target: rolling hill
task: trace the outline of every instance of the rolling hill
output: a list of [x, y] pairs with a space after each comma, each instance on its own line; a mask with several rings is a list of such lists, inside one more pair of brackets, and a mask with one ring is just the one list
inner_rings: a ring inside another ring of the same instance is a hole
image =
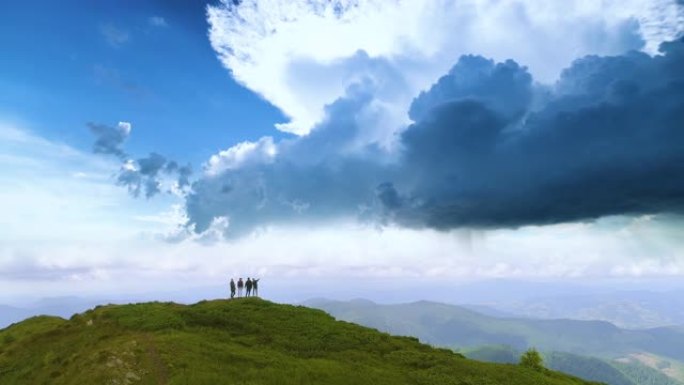
[[320, 310], [277, 304], [257, 299], [205, 301], [190, 306], [167, 303], [151, 303], [101, 306], [65, 320], [57, 317], [33, 317], [0, 331], [0, 381], [3, 385], [18, 384], [214, 384], [444, 384], [481, 385], [503, 384], [578, 385], [587, 383], [579, 379], [548, 370], [540, 372], [515, 365], [485, 363], [467, 359], [449, 350], [432, 348], [408, 337], [396, 337], [354, 324], [336, 320]]
[[[509, 346], [510, 352], [500, 349], [487, 353], [492, 358], [486, 361], [510, 362], [511, 352], [519, 352], [533, 346], [548, 353], [562, 354], [573, 353], [569, 355], [552, 357], [559, 366], [554, 366], [554, 361], [549, 361], [549, 367], [593, 379], [600, 380], [602, 376], [586, 376], [586, 367], [603, 368], [603, 374], [613, 379], [621, 376], [605, 373], [613, 370], [622, 373], [632, 381], [636, 378], [662, 378], [661, 385], [668, 384], [666, 375], [681, 382], [684, 378], [683, 372], [670, 369], [680, 367], [684, 359], [684, 332], [682, 328], [668, 327], [639, 330], [621, 329], [605, 321], [548, 320], [513, 318], [501, 318], [484, 315], [459, 306], [423, 301], [406, 304], [381, 305], [365, 300], [342, 301], [314, 300], [306, 302], [310, 306], [322, 309], [339, 319], [375, 328], [396, 335], [414, 336], [427, 343], [466, 352], [489, 346]], [[582, 361], [593, 357], [602, 361]], [[621, 385], [620, 381], [615, 380], [612, 384]], [[475, 358], [484, 358], [470, 355]]]
[[562, 319], [548, 320], [516, 318], [501, 318], [484, 315], [460, 306], [424, 301], [405, 304], [381, 305], [365, 300], [341, 301], [311, 300], [306, 305], [324, 310], [339, 319], [375, 328], [392, 334], [414, 336], [427, 343], [454, 348], [463, 348], [487, 345], [507, 345], [519, 350], [535, 347], [547, 351], [563, 351], [577, 354], [616, 358], [643, 352], [684, 361], [684, 331], [679, 327], [666, 327], [638, 330], [621, 329], [605, 321], [586, 321]]

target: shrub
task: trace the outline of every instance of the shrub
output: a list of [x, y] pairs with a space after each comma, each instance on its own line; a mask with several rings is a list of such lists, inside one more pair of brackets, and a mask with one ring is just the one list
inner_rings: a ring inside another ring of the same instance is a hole
[[526, 367], [537, 371], [541, 371], [544, 369], [543, 364], [543, 360], [539, 352], [535, 348], [531, 348], [524, 352], [521, 356], [519, 364], [524, 367]]

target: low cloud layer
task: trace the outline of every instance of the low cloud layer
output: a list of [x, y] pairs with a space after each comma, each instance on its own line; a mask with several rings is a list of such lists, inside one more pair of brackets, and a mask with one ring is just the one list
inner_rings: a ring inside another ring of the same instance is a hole
[[[393, 149], [363, 138], [367, 129], [386, 124], [396, 112], [374, 97], [388, 86], [371, 80], [360, 81], [347, 88], [346, 94], [325, 108], [324, 119], [306, 136], [273, 144], [270, 139], [223, 152], [229, 166], [215, 168], [195, 183], [186, 203], [189, 225], [202, 232], [218, 218], [227, 218], [226, 235], [238, 235], [275, 223], [331, 221], [352, 218], [416, 228], [507, 227], [585, 220], [613, 214], [680, 213], [684, 211], [684, 78], [684, 41], [663, 43], [659, 57], [636, 52], [610, 57], [588, 56], [574, 62], [551, 88], [537, 85], [526, 68], [512, 60], [499, 63], [476, 56], [465, 56], [429, 89], [417, 96], [408, 111], [414, 123], [398, 131]], [[237, 155], [248, 161], [236, 163]], [[215, 163], [221, 164], [221, 153]]]

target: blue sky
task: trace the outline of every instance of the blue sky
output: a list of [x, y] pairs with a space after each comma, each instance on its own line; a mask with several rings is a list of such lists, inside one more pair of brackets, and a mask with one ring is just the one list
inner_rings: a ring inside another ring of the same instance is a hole
[[456, 1], [302, 0], [218, 1], [131, 1], [4, 3], [0, 8], [0, 171], [0, 227], [0, 289], [29, 295], [42, 290], [73, 294], [83, 283], [100, 292], [163, 290], [182, 282], [188, 287], [222, 283], [227, 276], [252, 275], [282, 279], [443, 280], [448, 282], [477, 279], [588, 280], [675, 278], [684, 275], [682, 154], [684, 110], [681, 68], [684, 63], [684, 8], [675, 0], [585, 2], [580, 0], [557, 2], [473, 0]]
[[273, 134], [273, 124], [284, 120], [283, 115], [257, 95], [234, 82], [227, 71], [221, 67], [208, 41], [205, 5], [200, 2], [163, 2], [109, 1], [86, 3], [76, 1], [4, 4], [2, 15], [2, 46], [11, 53], [0, 64], [2, 86], [2, 111], [5, 116], [28, 122], [37, 134], [81, 148], [90, 147], [92, 139], [85, 127], [86, 122], [117, 122], [124, 118], [135, 123], [136, 133], [127, 144], [132, 152], [143, 153], [155, 150], [183, 161], [199, 164], [227, 143], [257, 139], [267, 133]]

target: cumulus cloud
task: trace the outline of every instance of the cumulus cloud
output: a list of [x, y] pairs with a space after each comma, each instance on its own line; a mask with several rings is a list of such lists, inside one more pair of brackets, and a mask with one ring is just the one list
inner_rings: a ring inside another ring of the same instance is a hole
[[520, 116], [527, 110], [532, 98], [532, 77], [525, 68], [521, 68], [515, 61], [509, 60], [503, 63], [495, 63], [480, 56], [463, 56], [446, 76], [441, 77], [427, 92], [423, 92], [413, 101], [408, 114], [414, 122], [424, 120], [434, 107], [452, 100], [461, 100], [476, 99], [496, 110], [507, 119], [514, 119]]
[[168, 173], [177, 173], [178, 177], [177, 182], [177, 186], [180, 190], [190, 186], [190, 177], [192, 174], [192, 167], [189, 163], [181, 167], [176, 161], [170, 160], [172, 161], [167, 162], [165, 166], [164, 171]]
[[114, 127], [103, 124], [89, 123], [87, 125], [90, 130], [96, 137], [93, 147], [93, 151], [96, 153], [116, 155], [121, 158], [125, 158], [126, 155], [122, 148], [123, 142], [129, 137], [131, 130], [131, 124], [128, 122], [119, 122], [117, 126]]
[[88, 123], [89, 128], [96, 138], [93, 148], [94, 153], [117, 156], [122, 162], [120, 169], [116, 177], [117, 184], [125, 186], [134, 197], [138, 197], [142, 191], [146, 198], [150, 198], [162, 191], [162, 176], [176, 176], [175, 184], [169, 188], [169, 191], [181, 191], [189, 187], [192, 170], [190, 165], [181, 166], [175, 161], [166, 159], [163, 155], [153, 152], [146, 157], [133, 160], [123, 149], [123, 144], [130, 135], [132, 127], [130, 122], [119, 122], [115, 128], [104, 124]]
[[[389, 101], [398, 106], [396, 119], [403, 119], [413, 96], [442, 74], [463, 54], [479, 54], [500, 61], [512, 59], [526, 64], [537, 80], [549, 83], [556, 81], [561, 69], [569, 65], [575, 58], [590, 54], [609, 55], [620, 54], [630, 49], [643, 49], [653, 54], [661, 42], [673, 39], [684, 28], [684, 14], [675, 0], [614, 0], [595, 2], [575, 0], [561, 2], [474, 0], [457, 1], [445, 0], [245, 0], [241, 1], [223, 0], [218, 4], [208, 6], [209, 36], [213, 47], [224, 65], [238, 82], [262, 96], [285, 113], [291, 121], [276, 126], [283, 131], [306, 135], [324, 116], [324, 106], [343, 96], [347, 88], [363, 77], [386, 81], [385, 72], [377, 71], [374, 59], [383, 59], [402, 76], [404, 84], [402, 90], [377, 99]], [[358, 52], [363, 52], [371, 60], [359, 60]]]
[[264, 137], [256, 142], [243, 142], [236, 145], [211, 157], [208, 162], [206, 170], [207, 174], [212, 175], [216, 175], [227, 170], [235, 169], [246, 166], [250, 164], [261, 163], [268, 163], [276, 156], [276, 147], [271, 137]]
[[684, 211], [684, 78], [680, 70], [684, 65], [684, 42], [679, 40], [662, 44], [660, 56], [651, 56], [636, 51], [612, 57], [587, 56], [574, 62], [551, 88], [536, 85], [528, 69], [511, 60], [499, 63], [476, 56], [465, 56], [429, 89], [416, 97], [408, 112], [416, 122], [402, 129], [392, 152], [375, 142], [359, 144], [357, 139], [366, 127], [383, 124], [394, 111], [374, 97], [385, 85], [365, 81], [348, 88], [345, 95], [325, 108], [325, 116], [309, 135], [279, 142], [271, 156], [263, 157], [264, 144], [243, 144], [225, 153], [238, 154], [251, 162], [233, 163], [237, 155], [225, 156], [233, 166], [210, 172], [194, 184], [186, 203], [189, 222], [199, 232], [207, 230], [215, 218], [228, 218], [227, 234], [236, 235], [278, 222], [310, 222], [354, 218], [417, 228], [504, 227], [586, 220], [614, 214], [634, 214]]
[[415, 176], [410, 185], [399, 179], [399, 191], [405, 191], [403, 206], [392, 210], [396, 220], [439, 228], [451, 228], [459, 226], [517, 226], [525, 224], [543, 224], [588, 219], [614, 214], [633, 214], [669, 211], [680, 212], [684, 209], [683, 155], [684, 135], [684, 77], [675, 69], [684, 65], [684, 43], [680, 41], [662, 45], [664, 56], [652, 58], [645, 54], [636, 52], [620, 57], [588, 57], [577, 61], [563, 73], [552, 98], [545, 107], [528, 114], [522, 122], [510, 118], [487, 99], [462, 99], [448, 94], [435, 103], [430, 117], [417, 122], [402, 135], [406, 150], [406, 166], [404, 172]]
[[192, 173], [192, 169], [190, 165], [180, 166], [174, 161], [169, 161], [162, 155], [152, 152], [146, 157], [140, 158], [136, 160], [129, 159], [123, 163], [117, 177], [117, 183], [128, 188], [128, 190], [134, 197], [138, 197], [143, 191], [146, 198], [150, 198], [162, 192], [163, 181], [165, 177], [170, 177], [175, 176], [174, 184], [168, 188], [168, 192], [181, 192], [190, 185], [190, 176]]
[[368, 188], [382, 181], [384, 163], [390, 162], [394, 154], [385, 151], [377, 145], [360, 146], [355, 142], [366, 126], [372, 126], [382, 121], [387, 111], [374, 103], [373, 94], [374, 87], [368, 83], [349, 89], [347, 96], [326, 107], [327, 116], [322, 125], [305, 137], [279, 142], [276, 156], [263, 157], [263, 146], [241, 144], [239, 148], [254, 154], [243, 154], [241, 158], [253, 160], [240, 167], [225, 168], [221, 173], [210, 172], [192, 185], [192, 192], [187, 198], [188, 223], [198, 232], [204, 232], [216, 217], [227, 217], [230, 222], [226, 235], [241, 235], [263, 225], [285, 221], [289, 223], [319, 219], [326, 220], [331, 218], [354, 217], [368, 209], [363, 206], [373, 201], [373, 190]]

